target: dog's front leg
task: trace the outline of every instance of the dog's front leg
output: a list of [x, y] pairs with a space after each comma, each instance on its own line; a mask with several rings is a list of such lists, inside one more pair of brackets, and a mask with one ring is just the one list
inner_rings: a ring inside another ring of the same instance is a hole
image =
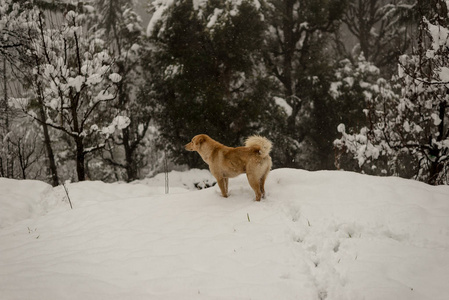
[[225, 186], [226, 195], [228, 196], [229, 194], [229, 178], [224, 178]]
[[222, 195], [226, 198], [228, 197], [227, 190], [228, 187], [226, 186], [228, 185], [227, 178], [217, 178], [217, 182], [221, 191]]

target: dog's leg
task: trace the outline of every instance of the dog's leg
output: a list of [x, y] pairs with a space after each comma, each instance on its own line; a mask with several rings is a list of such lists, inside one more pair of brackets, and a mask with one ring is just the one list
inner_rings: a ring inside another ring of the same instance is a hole
[[258, 178], [253, 175], [246, 174], [250, 185], [254, 191], [256, 196], [256, 201], [260, 201], [262, 196], [260, 184], [260, 178]]
[[223, 197], [227, 198], [228, 197], [227, 190], [227, 178], [217, 178], [217, 182], [221, 191]]
[[225, 183], [225, 187], [226, 195], [229, 195], [229, 178], [224, 178]]
[[264, 174], [260, 180], [260, 187], [262, 195], [262, 198], [265, 198], [265, 190], [264, 188], [265, 182], [269, 172], [269, 168]]

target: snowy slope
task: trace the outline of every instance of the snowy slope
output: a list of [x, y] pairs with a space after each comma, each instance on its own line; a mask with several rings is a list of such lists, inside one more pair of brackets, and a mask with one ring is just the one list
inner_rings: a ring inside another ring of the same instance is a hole
[[[198, 171], [172, 174], [170, 194], [165, 195], [162, 179], [131, 184], [107, 184], [99, 182], [86, 182], [67, 185], [74, 207], [71, 211], [60, 187], [53, 189], [43, 183], [0, 179], [0, 260], [0, 299], [311, 299], [448, 299], [447, 282], [449, 275], [449, 187], [432, 187], [418, 182], [394, 178], [378, 178], [346, 172], [311, 172], [289, 169], [279, 169], [271, 172], [267, 182], [267, 198], [259, 203], [253, 201], [254, 195], [243, 175], [230, 181], [231, 196], [225, 199], [219, 195], [218, 187], [197, 191], [189, 189], [192, 182], [206, 180], [208, 175]], [[15, 204], [6, 214], [3, 209], [11, 199]]]

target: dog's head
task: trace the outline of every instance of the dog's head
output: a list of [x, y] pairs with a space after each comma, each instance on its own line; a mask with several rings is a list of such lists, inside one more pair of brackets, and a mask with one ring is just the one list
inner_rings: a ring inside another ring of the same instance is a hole
[[199, 151], [200, 148], [202, 143], [204, 143], [208, 138], [208, 136], [204, 134], [199, 134], [201, 135], [197, 135], [192, 138], [191, 142], [185, 145], [185, 149], [189, 151]]

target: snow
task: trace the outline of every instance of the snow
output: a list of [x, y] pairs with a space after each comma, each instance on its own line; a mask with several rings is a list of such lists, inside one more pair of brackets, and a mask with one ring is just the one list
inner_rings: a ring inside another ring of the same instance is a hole
[[433, 120], [433, 124], [436, 126], [438, 126], [442, 121], [439, 116], [435, 113], [433, 113], [432, 112], [431, 117]]
[[85, 77], [81, 75], [79, 75], [74, 78], [68, 78], [68, 86], [71, 87], [75, 87], [77, 93], [78, 91], [78, 94], [81, 90], [81, 88], [85, 81]]
[[410, 132], [411, 131], [410, 124], [406, 119], [403, 124], [404, 129], [406, 132]]
[[329, 91], [331, 95], [334, 99], [338, 98], [341, 94], [339, 90], [339, 89], [342, 85], [342, 83], [340, 82], [331, 82], [331, 85]]
[[441, 67], [441, 69], [438, 73], [439, 77], [442, 82], [449, 82], [449, 68], [447, 67]]
[[154, 8], [154, 12], [147, 26], [147, 36], [151, 36], [152, 35], [156, 25], [162, 19], [164, 14], [166, 10], [174, 4], [174, 0], [157, 0], [152, 3], [152, 5]]
[[432, 37], [432, 48], [435, 52], [436, 51], [442, 46], [446, 46], [446, 48], [449, 44], [449, 29], [441, 26], [431, 24], [431, 23], [426, 20], [425, 20], [428, 26], [428, 30]]
[[116, 83], [120, 82], [122, 78], [119, 74], [115, 73], [113, 73], [109, 75], [109, 79], [113, 82]]
[[101, 130], [102, 133], [106, 135], [110, 135], [114, 133], [117, 130], [122, 130], [128, 127], [131, 122], [131, 121], [128, 117], [124, 116], [118, 116], [114, 118], [109, 126], [105, 127]]
[[447, 299], [447, 280], [449, 273], [449, 186], [432, 187], [419, 182], [389, 177], [374, 177], [347, 172], [329, 171], [311, 172], [292, 169], [278, 169], [271, 172], [266, 183], [267, 198], [257, 203], [244, 175], [230, 180], [230, 198], [221, 197], [217, 186], [208, 189], [193, 190], [192, 183], [211, 178], [207, 171], [169, 172], [170, 194], [165, 194], [165, 174], [131, 184], [92, 182], [72, 183], [67, 186], [74, 209], [70, 210], [63, 187], [53, 188], [43, 182], [0, 179], [0, 293], [2, 299], [336, 299]]
[[[163, 24], [166, 20], [165, 12], [175, 4], [175, 0], [156, 0], [151, 3], [151, 7], [153, 11], [151, 18], [147, 26], [146, 33], [147, 36], [152, 36], [157, 25], [157, 24], [162, 23], [162, 27], [158, 30], [162, 33], [165, 29], [165, 25]], [[201, 19], [203, 18], [208, 21], [206, 26], [211, 29], [215, 26], [220, 17], [224, 13], [224, 9], [215, 8], [212, 14], [208, 16], [204, 16], [204, 11], [209, 2], [205, 0], [192, 0], [193, 9], [198, 12], [197, 17]], [[237, 15], [239, 11], [239, 7], [242, 3], [242, 0], [226, 0], [225, 3], [226, 8], [230, 9], [229, 14], [233, 16]], [[260, 9], [261, 5], [258, 0], [252, 1], [252, 5], [258, 10]]]
[[214, 8], [214, 14], [211, 16], [209, 21], [206, 26], [208, 28], [210, 28], [214, 26], [217, 21], [217, 20], [223, 12], [223, 9]]
[[277, 105], [283, 109], [287, 115], [287, 116], [291, 116], [293, 108], [292, 110], [292, 108], [287, 102], [285, 99], [278, 97], [274, 97], [274, 100], [276, 104]]

